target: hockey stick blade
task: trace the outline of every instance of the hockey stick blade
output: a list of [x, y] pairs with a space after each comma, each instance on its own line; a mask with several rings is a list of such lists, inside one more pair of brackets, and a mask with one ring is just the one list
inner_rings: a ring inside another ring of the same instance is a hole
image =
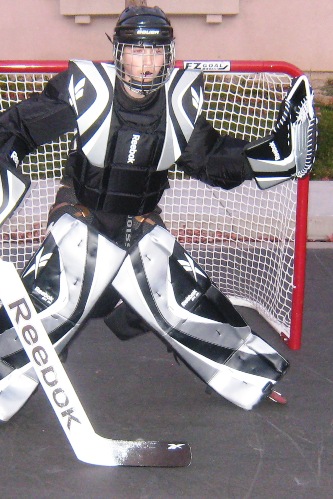
[[9, 262], [4, 262], [0, 257], [0, 297], [41, 384], [78, 459], [87, 463], [105, 466], [137, 466], [160, 467], [184, 467], [189, 465], [191, 460], [191, 450], [189, 445], [184, 442], [145, 441], [144, 440], [130, 441], [116, 440], [104, 438], [95, 432], [85, 411], [56, 352], [21, 280], [13, 264]]
[[134, 441], [110, 440], [113, 455], [118, 465], [127, 466], [154, 467], [185, 467], [189, 465], [191, 461], [191, 449], [188, 443], [182, 442], [175, 442], [171, 443], [166, 441], [152, 441], [138, 440]]

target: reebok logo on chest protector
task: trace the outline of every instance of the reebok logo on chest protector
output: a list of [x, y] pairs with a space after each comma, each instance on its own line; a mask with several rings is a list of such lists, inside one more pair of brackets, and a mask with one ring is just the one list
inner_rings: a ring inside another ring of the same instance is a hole
[[128, 156], [127, 161], [128, 164], [133, 164], [135, 161], [135, 157], [137, 150], [137, 144], [140, 138], [140, 135], [138, 134], [133, 134], [131, 142]]

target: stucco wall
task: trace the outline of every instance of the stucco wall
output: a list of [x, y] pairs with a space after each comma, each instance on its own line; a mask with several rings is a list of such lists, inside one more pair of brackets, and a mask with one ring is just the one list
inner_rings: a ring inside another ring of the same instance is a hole
[[[223, 16], [222, 23], [206, 23], [206, 15], [170, 15], [175, 30], [178, 59], [262, 59], [284, 60], [296, 65], [304, 71], [333, 71], [333, 0], [321, 0], [317, 2], [310, 0], [239, 0], [239, 14]], [[111, 47], [104, 33], [112, 33], [116, 17], [111, 15], [91, 17], [90, 24], [75, 24], [75, 17], [62, 15], [60, 9], [60, 0], [10, 0], [2, 10], [2, 20], [0, 34], [0, 56], [1, 60], [16, 59], [24, 60], [29, 59], [59, 59], [82, 58], [107, 60], [111, 58]], [[168, 0], [162, 0], [159, 4], [168, 12]], [[154, 5], [158, 2], [148, 0], [148, 5]]]

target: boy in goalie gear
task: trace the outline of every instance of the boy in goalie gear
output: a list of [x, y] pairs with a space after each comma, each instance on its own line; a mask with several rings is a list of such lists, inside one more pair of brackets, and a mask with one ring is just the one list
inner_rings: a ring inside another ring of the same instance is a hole
[[[164, 227], [157, 204], [168, 185], [168, 169], [175, 163], [187, 174], [214, 186], [230, 189], [253, 177], [264, 188], [294, 177], [307, 175], [313, 163], [316, 139], [316, 124], [310, 87], [305, 77], [297, 80], [282, 104], [280, 116], [272, 135], [252, 144], [227, 136], [220, 136], [202, 115], [203, 79], [199, 71], [175, 69], [173, 29], [164, 13], [157, 7], [129, 7], [121, 14], [112, 37], [114, 64], [71, 60], [68, 70], [51, 78], [44, 91], [12, 107], [0, 117], [1, 190], [0, 224], [10, 215], [25, 194], [29, 183], [14, 169], [29, 152], [69, 131], [76, 130], [76, 136], [69, 154], [62, 183], [50, 212], [48, 234], [45, 241], [22, 273], [22, 280], [57, 351], [61, 352], [88, 317], [107, 316], [106, 323], [121, 338], [150, 330], [155, 332], [195, 373], [220, 394], [240, 407], [250, 409], [271, 393], [275, 384], [287, 370], [288, 362], [253, 332], [225, 297]], [[37, 380], [3, 308], [0, 313], [0, 420], [9, 420], [26, 401], [37, 386]]]

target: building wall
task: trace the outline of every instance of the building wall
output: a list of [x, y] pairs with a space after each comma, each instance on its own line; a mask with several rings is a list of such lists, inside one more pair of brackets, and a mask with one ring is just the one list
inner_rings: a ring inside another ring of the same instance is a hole
[[[210, 0], [207, 7], [201, 0], [162, 0], [158, 3], [168, 14], [174, 26], [176, 38], [178, 59], [242, 59], [285, 60], [308, 72], [320, 71], [325, 72], [333, 71], [333, 0], [322, 0], [315, 2], [311, 0]], [[100, 60], [107, 60], [111, 58], [111, 46], [104, 33], [111, 34], [117, 17], [126, 2], [121, 0], [23, 0], [11, 0], [7, 2], [1, 1], [7, 5], [2, 10], [2, 20], [0, 34], [0, 56], [2, 60], [25, 60], [29, 59], [50, 60], [81, 58]], [[155, 5], [155, 0], [148, 0], [148, 5]]]

